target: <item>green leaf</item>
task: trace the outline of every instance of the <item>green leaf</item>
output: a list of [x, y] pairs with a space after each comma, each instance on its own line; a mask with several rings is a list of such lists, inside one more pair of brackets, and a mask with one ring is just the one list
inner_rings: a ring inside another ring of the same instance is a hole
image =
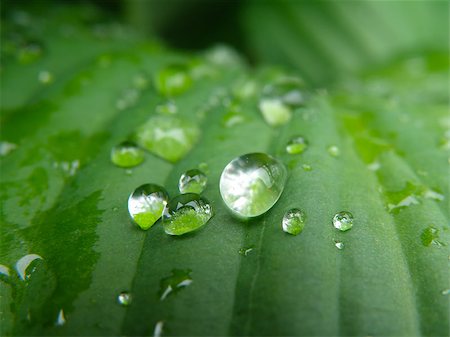
[[[66, 81], [48, 92], [40, 92], [32, 103], [24, 105], [3, 121], [1, 140], [17, 147], [1, 156], [0, 294], [2, 335], [149, 335], [162, 326], [163, 335], [306, 335], [445, 335], [449, 328], [448, 276], [449, 208], [448, 167], [448, 60], [446, 54], [434, 54], [402, 62], [344, 83], [329, 92], [312, 90], [304, 107], [294, 110], [290, 122], [276, 128], [268, 125], [257, 108], [260, 89], [278, 72], [264, 69], [253, 72], [238, 62], [217, 64], [217, 58], [201, 55], [183, 55], [141, 42], [130, 51], [109, 51], [108, 63], [100, 67], [98, 57], [68, 72]], [[214, 209], [215, 216], [200, 230], [178, 237], [166, 234], [160, 221], [145, 232], [133, 223], [127, 212], [127, 197], [137, 187], [148, 182], [164, 186], [172, 197], [177, 195], [180, 174], [206, 164], [209, 169], [207, 187], [203, 194]], [[178, 117], [196, 126], [200, 132], [192, 147], [175, 157], [166, 157], [156, 151], [146, 152], [144, 162], [128, 171], [111, 163], [111, 148], [135, 136], [138, 129], [157, 116], [167, 116], [166, 101], [151, 84], [160, 71], [173, 64], [187, 64], [193, 75], [192, 87], [172, 97]], [[280, 199], [266, 215], [245, 222], [234, 218], [223, 203], [218, 186], [222, 169], [235, 157], [250, 152], [264, 152], [276, 156], [290, 168], [288, 181]], [[285, 212], [296, 207], [306, 213], [304, 230], [296, 237], [283, 232], [281, 222]], [[346, 210], [354, 215], [353, 229], [342, 233], [331, 226], [334, 214]], [[285, 149], [290, 139], [302, 135], [309, 145], [301, 154], [288, 154]], [[23, 278], [15, 269], [17, 261], [28, 254], [34, 254]], [[125, 291], [131, 294], [131, 304], [121, 307], [116, 297]], [[412, 196], [417, 202], [406, 202], [394, 212], [389, 206]], [[338, 156], [329, 155], [328, 147], [337, 146]], [[243, 117], [229, 124], [230, 113]], [[343, 243], [343, 250], [334, 246], [337, 241]], [[24, 86], [29, 78], [20, 76]]]

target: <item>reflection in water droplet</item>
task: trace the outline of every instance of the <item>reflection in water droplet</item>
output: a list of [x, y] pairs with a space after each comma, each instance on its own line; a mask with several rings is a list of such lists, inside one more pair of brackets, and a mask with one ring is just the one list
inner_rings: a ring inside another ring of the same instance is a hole
[[0, 265], [0, 274], [4, 275], [9, 277], [10, 276], [10, 272], [8, 267], [4, 265]]
[[334, 240], [334, 244], [337, 249], [342, 250], [344, 247], [344, 243], [340, 241], [336, 240]]
[[252, 250], [253, 252], [254, 247], [252, 246], [248, 247], [244, 247], [239, 249], [239, 254], [243, 255], [244, 256], [248, 256], [248, 255]]
[[282, 220], [282, 227], [283, 231], [292, 235], [297, 235], [302, 232], [303, 228], [304, 229], [306, 217], [304, 212], [302, 210], [294, 208], [286, 212]]
[[159, 93], [165, 96], [174, 96], [183, 93], [189, 89], [192, 85], [192, 79], [189, 73], [189, 69], [184, 65], [178, 64], [170, 65], [161, 70], [155, 77], [155, 86]]
[[128, 199], [128, 210], [131, 217], [138, 226], [142, 229], [147, 230], [161, 217], [168, 200], [168, 195], [164, 188], [158, 185], [152, 184], [144, 184], [135, 189]]
[[3, 142], [0, 142], [0, 156], [5, 156], [7, 155], [13, 151], [17, 148], [17, 146], [16, 144], [5, 141], [1, 141]]
[[330, 155], [334, 157], [338, 157], [340, 155], [340, 151], [338, 147], [336, 145], [332, 145], [328, 147], [327, 150]]
[[312, 171], [312, 169], [311, 165], [307, 164], [303, 164], [302, 167], [304, 171]]
[[160, 289], [158, 293], [159, 297], [161, 301], [165, 300], [169, 295], [174, 294], [178, 292], [182, 289], [190, 285], [193, 281], [191, 275], [190, 275], [192, 271], [188, 269], [184, 270], [178, 269], [173, 269], [171, 275], [160, 280]]
[[194, 193], [199, 194], [203, 192], [207, 184], [207, 176], [201, 171], [197, 169], [191, 169], [182, 174], [179, 181], [179, 190], [181, 194], [190, 193]]
[[299, 154], [303, 153], [306, 149], [308, 145], [307, 141], [302, 137], [301, 136], [297, 136], [295, 137], [294, 137], [287, 143], [286, 148], [286, 152], [290, 154]]
[[58, 314], [58, 316], [55, 323], [56, 326], [61, 326], [65, 325], [66, 321], [63, 309], [61, 309]]
[[285, 185], [287, 177], [287, 172], [285, 166], [280, 162], [274, 158], [264, 153], [251, 153], [233, 159], [223, 170], [220, 181], [220, 193], [225, 203], [234, 214], [241, 217], [256, 217], [268, 211], [277, 201], [281, 195]]
[[158, 104], [160, 105], [156, 106], [156, 112], [160, 114], [171, 115], [176, 114], [178, 110], [178, 108], [174, 101], [170, 100], [163, 104]]
[[53, 82], [53, 76], [49, 71], [43, 70], [38, 73], [38, 80], [43, 84], [49, 84]]
[[117, 298], [118, 303], [123, 306], [128, 306], [131, 304], [132, 300], [132, 295], [128, 292], [124, 291], [120, 293]]
[[332, 222], [334, 227], [339, 230], [342, 231], [346, 231], [351, 229], [353, 225], [353, 216], [350, 212], [344, 211], [343, 211], [334, 215]]
[[439, 247], [444, 246], [443, 242], [439, 241], [440, 231], [435, 227], [431, 225], [430, 225], [422, 231], [421, 238], [422, 244], [427, 247], [432, 246], [430, 245], [435, 245]]
[[135, 143], [128, 141], [124, 141], [118, 145], [114, 146], [111, 151], [111, 160], [116, 166], [126, 168], [132, 167], [136, 166], [140, 164], [144, 161], [144, 151], [138, 147]]
[[29, 278], [31, 274], [34, 270], [27, 272], [28, 267], [32, 264], [32, 262], [38, 259], [43, 259], [40, 255], [34, 254], [29, 254], [24, 256], [16, 262], [15, 268], [19, 276], [22, 280], [25, 280]]
[[172, 116], [158, 116], [152, 117], [143, 125], [137, 130], [136, 139], [138, 144], [152, 153], [162, 158], [171, 162], [176, 162], [185, 156], [191, 149], [198, 139], [200, 132], [197, 126], [191, 122]]
[[205, 225], [210, 220], [213, 215], [213, 210], [211, 204], [206, 199], [201, 197], [197, 194], [192, 193], [188, 193], [177, 196], [169, 202], [164, 210], [163, 217], [163, 224], [165, 232], [170, 235], [180, 235], [194, 231]]
[[164, 323], [164, 321], [158, 321], [155, 326], [153, 334], [153, 337], [161, 337], [162, 335]]

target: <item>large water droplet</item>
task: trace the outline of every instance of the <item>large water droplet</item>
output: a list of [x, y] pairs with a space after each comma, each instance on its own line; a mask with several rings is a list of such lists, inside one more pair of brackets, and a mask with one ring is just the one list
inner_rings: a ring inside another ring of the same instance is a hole
[[440, 241], [439, 240], [439, 229], [431, 225], [430, 225], [422, 231], [421, 238], [422, 244], [427, 247], [432, 246], [430, 245], [435, 245], [439, 247], [444, 245], [444, 243]]
[[262, 114], [267, 123], [273, 126], [281, 125], [287, 123], [291, 118], [293, 109], [297, 108], [303, 105], [305, 100], [304, 95], [301, 89], [302, 83], [298, 78], [287, 77], [283, 77], [271, 84], [265, 86], [263, 89], [259, 104], [259, 107]]
[[34, 254], [28, 254], [19, 259], [16, 263], [15, 267], [17, 272], [19, 276], [22, 280], [25, 280], [29, 278], [34, 269], [30, 271], [27, 270], [32, 263], [36, 260], [39, 259], [43, 259], [40, 255]]
[[178, 95], [186, 91], [191, 87], [192, 83], [192, 79], [189, 73], [189, 70], [187, 66], [179, 64], [173, 64], [175, 65], [170, 65], [161, 70], [155, 77], [155, 84], [156, 88], [162, 95], [169, 96], [173, 96]]
[[206, 224], [210, 220], [213, 215], [213, 211], [212, 207], [208, 201], [197, 194], [192, 193], [188, 193], [177, 196], [169, 202], [164, 210], [163, 219], [163, 225], [166, 233], [172, 235], [180, 235], [191, 232], [198, 229]]
[[202, 193], [206, 186], [207, 182], [207, 176], [201, 171], [197, 169], [191, 169], [182, 174], [179, 181], [179, 190], [181, 194], [190, 193], [194, 193], [198, 194]]
[[129, 292], [125, 291], [124, 291], [120, 293], [117, 298], [118, 303], [123, 306], [128, 306], [131, 304], [132, 300], [132, 296]]
[[281, 195], [285, 185], [287, 177], [287, 172], [285, 166], [280, 162], [274, 158], [264, 153], [251, 153], [233, 159], [225, 168], [222, 173], [220, 181], [220, 193], [225, 203], [233, 213], [241, 217], [256, 217], [268, 211], [277, 201]]
[[165, 299], [170, 295], [176, 293], [182, 289], [190, 285], [193, 281], [191, 275], [190, 275], [192, 271], [188, 269], [184, 270], [178, 269], [173, 269], [171, 275], [160, 280], [160, 289], [158, 293], [161, 301]]
[[196, 125], [188, 121], [172, 116], [153, 116], [143, 125], [137, 130], [136, 139], [138, 144], [152, 153], [162, 158], [171, 162], [176, 162], [187, 154], [191, 149], [199, 137], [199, 130]]
[[303, 228], [304, 229], [306, 217], [304, 212], [302, 210], [294, 208], [286, 212], [282, 220], [282, 227], [283, 231], [292, 235], [297, 235], [302, 232]]
[[302, 137], [301, 136], [297, 136], [295, 137], [294, 137], [287, 143], [286, 148], [286, 152], [290, 154], [299, 154], [303, 153], [306, 149], [308, 145], [307, 141]]
[[111, 151], [111, 161], [117, 166], [125, 168], [133, 167], [138, 165], [142, 163], [144, 159], [144, 151], [138, 147], [135, 143], [129, 141], [125, 141], [115, 146]]
[[332, 222], [334, 227], [339, 230], [342, 231], [346, 231], [351, 229], [353, 225], [353, 216], [350, 212], [346, 211], [342, 211], [334, 215]]
[[158, 185], [152, 184], [144, 184], [136, 189], [130, 196], [128, 200], [128, 209], [130, 215], [136, 224], [144, 230], [148, 229], [161, 217], [168, 200], [168, 195], [164, 188]]

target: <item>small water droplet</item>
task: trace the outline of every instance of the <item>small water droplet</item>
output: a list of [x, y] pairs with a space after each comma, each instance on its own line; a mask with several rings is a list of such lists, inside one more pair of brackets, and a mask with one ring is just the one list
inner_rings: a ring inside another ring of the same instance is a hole
[[211, 204], [205, 199], [194, 193], [188, 193], [177, 196], [170, 201], [164, 210], [163, 217], [163, 226], [166, 233], [170, 235], [180, 235], [194, 231], [205, 225], [210, 220], [213, 215], [213, 210]]
[[301, 136], [298, 136], [294, 137], [290, 140], [289, 141], [286, 146], [286, 152], [290, 154], [299, 154], [303, 153], [306, 149], [308, 145], [307, 141], [302, 137]]
[[50, 72], [46, 70], [43, 70], [38, 73], [38, 80], [43, 84], [49, 84], [53, 82], [53, 76]]
[[287, 175], [286, 167], [280, 162], [274, 158], [264, 153], [251, 153], [243, 155], [232, 160], [223, 170], [220, 180], [220, 191], [222, 198], [229, 209], [236, 215], [242, 217], [256, 217], [268, 211], [278, 200], [285, 186]]
[[189, 73], [189, 70], [187, 66], [179, 64], [173, 64], [175, 65], [170, 65], [161, 70], [155, 77], [155, 86], [159, 93], [165, 96], [174, 96], [183, 93], [189, 89], [192, 85], [192, 79]]
[[136, 139], [138, 144], [152, 153], [170, 162], [176, 162], [186, 155], [197, 141], [201, 132], [196, 125], [191, 122], [172, 116], [158, 116], [152, 117], [143, 125], [137, 130]]
[[15, 268], [19, 276], [22, 280], [27, 280], [34, 271], [34, 269], [30, 271], [27, 270], [32, 263], [33, 262], [38, 259], [43, 259], [40, 255], [34, 254], [28, 254], [19, 259], [16, 263]]
[[116, 102], [116, 108], [119, 110], [124, 110], [133, 107], [137, 102], [140, 96], [140, 92], [137, 89], [133, 88], [126, 88], [120, 95]]
[[140, 164], [144, 161], [144, 151], [138, 147], [135, 143], [129, 141], [125, 141], [113, 147], [111, 151], [111, 160], [117, 167], [127, 168], [136, 166]]
[[226, 112], [223, 116], [221, 121], [223, 126], [228, 128], [242, 123], [246, 120], [245, 116], [241, 113], [240, 108], [233, 107], [229, 107]]
[[164, 321], [158, 321], [155, 326], [154, 330], [153, 337], [161, 337], [162, 335], [164, 323]]
[[235, 67], [240, 66], [244, 63], [241, 58], [237, 52], [233, 49], [227, 46], [223, 45], [218, 45], [211, 48], [206, 52], [205, 57], [207, 61], [211, 63], [220, 67]]
[[144, 184], [135, 189], [128, 199], [128, 210], [131, 217], [139, 227], [145, 230], [149, 229], [162, 215], [168, 199], [168, 195], [164, 188], [158, 185], [152, 184]]
[[125, 172], [126, 175], [131, 176], [133, 174], [133, 170], [129, 169], [126, 169]]
[[350, 212], [346, 211], [342, 211], [340, 212], [335, 214], [332, 221], [334, 227], [339, 230], [342, 231], [346, 231], [351, 229], [353, 225], [353, 216]]
[[312, 169], [311, 165], [307, 164], [303, 164], [302, 167], [304, 171], [312, 171]]
[[171, 275], [160, 280], [160, 289], [158, 293], [159, 297], [161, 301], [165, 300], [168, 296], [174, 294], [178, 292], [182, 289], [192, 284], [193, 280], [190, 274], [192, 271], [188, 269], [184, 270], [178, 269], [173, 269]]
[[338, 240], [334, 240], [334, 244], [337, 249], [342, 250], [344, 247], [344, 243]]
[[253, 97], [256, 96], [257, 91], [258, 89], [258, 85], [256, 81], [248, 78], [241, 78], [234, 84], [232, 89], [234, 96], [242, 100], [248, 99]]
[[277, 126], [282, 125], [287, 123], [291, 118], [292, 113], [290, 108], [283, 104], [280, 100], [276, 99], [262, 99], [259, 103], [259, 108], [265, 120], [269, 125], [273, 126]]
[[203, 192], [206, 186], [207, 182], [207, 176], [201, 171], [197, 169], [192, 169], [183, 173], [180, 178], [179, 183], [179, 189], [180, 193], [184, 194], [189, 193], [194, 193], [199, 194]]
[[330, 145], [327, 149], [327, 150], [330, 155], [334, 157], [338, 157], [340, 155], [340, 151], [338, 147], [335, 145]]
[[118, 207], [114, 207], [111, 209], [115, 212], [119, 211], [118, 210]]
[[380, 169], [381, 165], [378, 161], [375, 161], [367, 165], [367, 168], [372, 171], [376, 171]]
[[441, 291], [441, 294], [445, 296], [446, 295], [450, 295], [450, 289], [445, 289]]
[[132, 300], [132, 296], [129, 292], [125, 291], [123, 291], [117, 296], [117, 300], [120, 305], [124, 306], [128, 306], [131, 304]]
[[252, 250], [253, 252], [254, 247], [252, 246], [248, 247], [244, 247], [239, 249], [239, 254], [243, 255], [244, 256], [248, 256], [248, 255]]
[[174, 101], [170, 100], [166, 102], [166, 103], [158, 105], [156, 108], [156, 112], [160, 114], [167, 115], [172, 115], [176, 114], [178, 110], [177, 106]]
[[0, 265], [0, 274], [4, 275], [8, 277], [10, 276], [10, 271], [8, 267], [4, 265]]
[[2, 156], [2, 157], [7, 155], [16, 149], [17, 149], [17, 145], [16, 144], [5, 141], [1, 141], [0, 144], [0, 156]]
[[282, 220], [282, 227], [283, 231], [292, 235], [297, 235], [299, 234], [303, 231], [305, 224], [306, 217], [304, 212], [302, 210], [294, 208], [286, 212]]
[[430, 225], [422, 231], [421, 238], [422, 244], [427, 247], [432, 246], [430, 245], [435, 245], [439, 247], [444, 246], [443, 242], [439, 241], [439, 229], [431, 225]]
[[65, 325], [66, 321], [63, 309], [61, 309], [58, 314], [58, 316], [55, 323], [56, 326], [61, 326]]

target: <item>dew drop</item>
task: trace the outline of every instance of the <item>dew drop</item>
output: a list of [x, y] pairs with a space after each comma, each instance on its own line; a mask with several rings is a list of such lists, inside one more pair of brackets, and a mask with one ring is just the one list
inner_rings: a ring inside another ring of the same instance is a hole
[[43, 70], [38, 73], [38, 80], [43, 84], [49, 84], [53, 82], [53, 76], [50, 72], [46, 70]]
[[159, 297], [161, 301], [165, 300], [169, 295], [175, 294], [181, 290], [181, 289], [185, 288], [191, 284], [192, 284], [193, 280], [190, 274], [192, 271], [188, 269], [184, 270], [180, 269], [173, 269], [171, 275], [160, 280], [160, 289], [158, 293]]
[[25, 280], [29, 278], [32, 272], [34, 272], [34, 269], [30, 271], [27, 270], [34, 261], [38, 259], [43, 259], [40, 255], [34, 254], [28, 254], [19, 259], [16, 263], [15, 267], [17, 272], [19, 276], [22, 280]]
[[367, 165], [367, 168], [372, 171], [376, 171], [380, 169], [381, 165], [378, 161], [375, 161]]
[[239, 249], [239, 254], [243, 255], [244, 256], [248, 256], [248, 255], [252, 250], [253, 252], [254, 247], [252, 246], [248, 247], [244, 247]]
[[233, 49], [225, 45], [218, 45], [211, 48], [206, 52], [205, 56], [206, 60], [215, 65], [221, 67], [235, 67], [240, 66], [244, 63], [241, 58], [237, 52]]
[[304, 212], [302, 210], [294, 208], [286, 212], [282, 220], [282, 227], [283, 231], [289, 234], [293, 235], [297, 235], [301, 233], [303, 231], [305, 224], [306, 217]]
[[327, 148], [327, 152], [332, 156], [334, 157], [338, 157], [340, 155], [340, 151], [338, 147], [336, 145], [332, 145]]
[[344, 247], [344, 243], [338, 240], [334, 240], [334, 244], [337, 249], [342, 250]]
[[299, 154], [303, 153], [306, 149], [308, 145], [307, 141], [302, 137], [301, 136], [297, 136], [295, 137], [294, 137], [287, 143], [286, 148], [286, 152], [290, 154]]
[[61, 326], [65, 325], [66, 321], [66, 320], [63, 309], [61, 309], [58, 314], [58, 316], [55, 323], [56, 326]]
[[341, 211], [343, 212], [336, 213], [333, 218], [332, 222], [334, 227], [339, 230], [342, 231], [346, 231], [351, 229], [353, 225], [353, 215], [349, 212], [345, 211]]
[[170, 201], [164, 210], [163, 217], [163, 226], [166, 233], [170, 235], [182, 235], [196, 230], [205, 225], [210, 220], [213, 215], [213, 210], [211, 204], [205, 199], [194, 193], [188, 193], [177, 196]]
[[131, 217], [139, 227], [145, 230], [149, 229], [162, 215], [168, 199], [168, 195], [164, 188], [158, 185], [152, 184], [144, 184], [135, 189], [128, 199], [128, 210]]
[[207, 176], [201, 171], [197, 169], [192, 169], [183, 173], [180, 178], [179, 183], [179, 189], [180, 193], [184, 194], [189, 193], [194, 193], [199, 194], [203, 192], [207, 184]]
[[16, 149], [17, 149], [17, 145], [16, 144], [5, 141], [1, 141], [3, 142], [0, 142], [0, 156], [2, 156], [2, 157], [7, 155]]
[[220, 191], [222, 198], [229, 209], [237, 216], [246, 218], [258, 216], [268, 211], [278, 200], [284, 188], [287, 177], [287, 172], [285, 166], [280, 162], [274, 158], [264, 153], [251, 153], [243, 155], [232, 160], [223, 170], [220, 180]]
[[140, 96], [140, 92], [137, 89], [133, 88], [127, 88], [121, 93], [116, 102], [116, 108], [119, 110], [124, 110], [133, 107], [137, 102]]
[[198, 139], [200, 132], [197, 126], [191, 122], [172, 116], [165, 116], [153, 116], [143, 125], [137, 130], [136, 137], [137, 143], [142, 147], [146, 149], [150, 152], [170, 162], [176, 162], [185, 156], [191, 149]]
[[137, 74], [133, 77], [132, 81], [133, 87], [134, 87], [139, 90], [143, 90], [147, 89], [149, 85], [149, 81], [146, 75], [144, 74]]
[[439, 247], [444, 246], [443, 242], [439, 241], [440, 231], [435, 227], [431, 225], [430, 225], [422, 231], [421, 238], [422, 244], [427, 247], [432, 246], [430, 245], [435, 245]]
[[125, 141], [113, 147], [111, 151], [111, 159], [112, 163], [119, 167], [126, 168], [132, 167], [136, 166], [140, 164], [144, 161], [144, 151], [138, 147], [135, 143], [129, 141]]
[[156, 112], [163, 115], [172, 115], [176, 114], [178, 110], [177, 106], [174, 101], [170, 100], [165, 103], [157, 105], [156, 108]]
[[312, 171], [312, 169], [311, 165], [307, 164], [303, 164], [302, 167], [304, 171]]
[[132, 300], [132, 296], [129, 292], [125, 291], [123, 291], [117, 296], [117, 300], [120, 305], [124, 306], [128, 306], [131, 304]]
[[187, 66], [180, 64], [173, 64], [175, 65], [170, 65], [161, 70], [155, 77], [155, 86], [159, 93], [165, 96], [174, 96], [183, 93], [189, 89], [192, 85], [192, 79], [189, 73], [189, 70]]
[[153, 337], [161, 337], [162, 335], [164, 325], [164, 321], [158, 321], [155, 326], [153, 334]]
[[285, 124], [291, 119], [292, 112], [290, 108], [282, 103], [279, 99], [261, 99], [259, 103], [259, 108], [265, 120], [269, 125], [273, 126], [277, 126]]

